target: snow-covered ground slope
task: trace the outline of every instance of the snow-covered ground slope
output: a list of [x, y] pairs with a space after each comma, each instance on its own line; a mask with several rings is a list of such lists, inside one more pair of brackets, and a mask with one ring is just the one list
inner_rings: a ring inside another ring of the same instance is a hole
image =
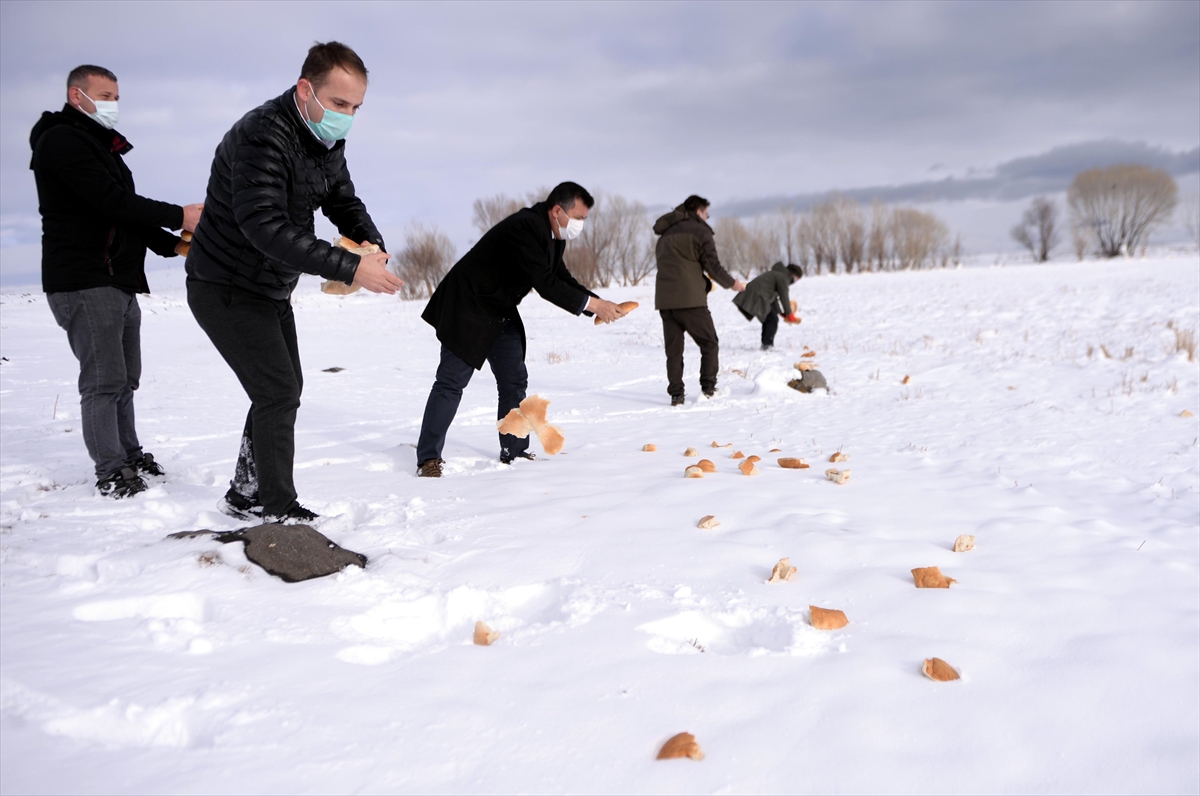
[[[531, 383], [568, 439], [563, 454], [505, 467], [496, 462], [494, 383], [486, 367], [469, 388], [448, 444], [446, 478], [416, 479], [414, 445], [439, 349], [416, 304], [379, 296], [324, 297], [307, 278], [295, 298], [307, 382], [297, 430], [297, 486], [331, 538], [370, 557], [367, 569], [291, 585], [248, 565], [237, 545], [163, 539], [174, 531], [237, 526], [214, 509], [230, 474], [248, 401], [188, 312], [178, 271], [158, 275], [155, 295], [143, 299], [145, 375], [137, 402], [142, 440], [170, 472], [146, 494], [120, 503], [95, 496], [79, 429], [75, 363], [40, 294], [2, 296], [2, 498], [0, 784], [4, 792], [786, 792], [1196, 792], [1200, 787], [1200, 384], [1197, 362], [1176, 351], [1174, 329], [1200, 326], [1200, 263], [1188, 258], [808, 279], [798, 286], [803, 325], [781, 328], [778, 350], [765, 354], [724, 291], [711, 298], [723, 346], [719, 395], [706, 401], [696, 385], [697, 350], [688, 344], [688, 405], [669, 409], [652, 287], [606, 291], [644, 306], [617, 324], [600, 328], [531, 297], [525, 301]], [[833, 388], [807, 397], [785, 387], [806, 344]], [[694, 732], [707, 759], [656, 762], [658, 746], [678, 731]], [[948, 589], [914, 589], [911, 568], [936, 565], [958, 582]], [[961, 671], [962, 681], [936, 684], [920, 674], [922, 660], [936, 655]], [[845, 610], [849, 626], [820, 632], [809, 625], [809, 605]], [[848, 452], [852, 480], [841, 487], [823, 478], [830, 454]], [[688, 445], [715, 461], [719, 473], [685, 480]], [[800, 570], [792, 583], [766, 584], [771, 565], [786, 555]], [[504, 634], [491, 648], [470, 643], [478, 619]], [[740, 475], [732, 451], [763, 456], [758, 477]], [[811, 470], [781, 470], [779, 455], [807, 457]], [[954, 538], [973, 533], [976, 550], [953, 553]], [[695, 527], [709, 513], [721, 522], [711, 531]]]

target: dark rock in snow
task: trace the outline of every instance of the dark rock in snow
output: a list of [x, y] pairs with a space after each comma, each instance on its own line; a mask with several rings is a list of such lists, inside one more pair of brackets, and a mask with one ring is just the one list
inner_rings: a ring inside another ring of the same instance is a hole
[[329, 368], [323, 369], [322, 373], [323, 372], [332, 373], [336, 373], [340, 372], [344, 370], [344, 368], [339, 366], [335, 366]]
[[789, 381], [788, 386], [803, 393], [810, 393], [817, 389], [824, 389], [828, 392], [828, 387], [824, 377], [818, 370], [803, 371], [800, 378]]
[[219, 533], [205, 530], [175, 533], [166, 537], [173, 539], [199, 538], [209, 536], [223, 543], [243, 542], [247, 559], [287, 582], [296, 582], [333, 574], [350, 565], [365, 567], [368, 559], [364, 555], [344, 549], [308, 525], [266, 524], [243, 530]]

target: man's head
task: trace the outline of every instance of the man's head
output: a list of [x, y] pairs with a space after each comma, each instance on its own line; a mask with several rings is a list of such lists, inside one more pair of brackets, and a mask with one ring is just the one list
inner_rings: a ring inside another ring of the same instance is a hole
[[582, 228], [582, 222], [596, 202], [591, 194], [579, 184], [572, 182], [563, 182], [556, 186], [549, 194], [546, 201], [550, 206], [549, 212], [555, 237], [568, 240], [577, 237]]
[[794, 264], [790, 264], [786, 266], [790, 274], [793, 283], [799, 280], [804, 276], [804, 272], [801, 266]]
[[119, 90], [117, 78], [110, 70], [99, 66], [86, 64], [77, 67], [70, 72], [67, 79], [67, 104], [94, 118], [97, 110], [95, 102], [116, 102], [119, 98]]
[[352, 117], [363, 103], [368, 84], [368, 71], [360, 57], [350, 47], [335, 41], [323, 43], [318, 43], [311, 47], [305, 60], [296, 86], [297, 98], [306, 119], [314, 125], [321, 125], [327, 111]]
[[698, 195], [692, 195], [687, 198], [683, 204], [683, 209], [689, 213], [693, 213], [703, 220], [707, 221], [709, 213], [710, 204], [708, 200]]

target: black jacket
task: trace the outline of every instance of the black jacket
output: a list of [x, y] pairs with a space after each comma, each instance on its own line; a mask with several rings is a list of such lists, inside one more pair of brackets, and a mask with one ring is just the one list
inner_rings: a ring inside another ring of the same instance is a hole
[[773, 265], [771, 269], [750, 280], [744, 291], [735, 295], [733, 302], [742, 312], [748, 320], [753, 318], [762, 321], [773, 311], [785, 316], [792, 314], [789, 290], [793, 278], [791, 273], [781, 261]]
[[180, 239], [162, 228], [180, 229], [183, 222], [183, 207], [142, 197], [136, 194], [133, 177], [122, 156], [133, 148], [119, 132], [107, 129], [68, 104], [60, 112], [45, 112], [31, 131], [30, 142], [33, 153], [30, 167], [34, 172], [42, 221], [42, 282], [45, 293], [113, 286], [133, 292], [148, 292], [144, 269], [146, 246], [163, 257], [175, 256], [174, 248]]
[[288, 299], [302, 272], [351, 283], [361, 258], [334, 246], [314, 236], [314, 211], [319, 208], [343, 234], [357, 242], [370, 241], [385, 250], [383, 239], [355, 191], [344, 156], [344, 140], [328, 149], [307, 127], [296, 107], [294, 87], [246, 114], [229, 130], [216, 150], [208, 185], [204, 210], [191, 245], [186, 267], [189, 278], [227, 285], [273, 299]]
[[551, 206], [543, 202], [521, 210], [498, 223], [455, 264], [439, 284], [421, 317], [436, 329], [438, 340], [452, 352], [477, 369], [481, 369], [506, 320], [515, 321], [521, 329], [523, 352], [525, 347], [525, 331], [517, 306], [531, 289], [536, 289], [540, 296], [567, 311], [577, 315], [582, 313], [589, 297], [596, 295], [583, 287], [569, 272], [562, 261], [566, 243], [553, 237], [548, 213]]

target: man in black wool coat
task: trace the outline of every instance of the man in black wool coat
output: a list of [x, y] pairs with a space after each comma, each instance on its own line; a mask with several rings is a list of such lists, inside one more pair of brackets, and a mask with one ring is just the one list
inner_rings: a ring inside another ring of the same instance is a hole
[[[617, 304], [604, 300], [582, 286], [569, 272], [562, 261], [567, 241], [578, 237], [595, 199], [580, 185], [567, 181], [555, 187], [544, 201], [518, 211], [495, 225], [446, 275], [431, 298], [421, 317], [436, 329], [442, 356], [426, 406], [417, 447], [418, 474], [423, 477], [441, 477], [445, 439], [471, 375], [488, 361], [498, 384], [498, 421], [525, 398], [529, 378], [525, 364], [526, 333], [517, 305], [531, 290], [569, 313], [594, 315], [609, 323], [625, 314]], [[534, 458], [527, 450], [530, 439], [500, 434], [500, 460], [508, 465], [516, 458]]]
[[147, 246], [163, 258], [179, 254], [181, 239], [167, 230], [194, 230], [201, 214], [202, 204], [181, 206], [145, 198], [136, 193], [132, 172], [122, 158], [134, 148], [117, 130], [119, 91], [116, 75], [104, 67], [83, 64], [72, 71], [67, 78], [67, 101], [61, 111], [44, 113], [31, 132], [32, 162], [42, 220], [42, 282], [54, 319], [67, 333], [69, 344], [80, 365], [81, 431], [89, 455], [94, 463], [99, 493], [115, 498], [129, 497], [148, 488], [141, 475], [163, 476], [162, 468], [141, 446], [136, 432], [133, 393], [138, 389], [142, 367], [140, 343], [141, 312], [135, 293], [149, 293], [144, 265]]
[[[291, 297], [302, 272], [361, 286], [372, 292], [394, 294], [403, 283], [386, 269], [387, 255], [380, 233], [353, 188], [344, 154], [345, 138], [367, 91], [367, 69], [357, 54], [343, 43], [329, 42], [311, 47], [296, 85], [242, 117], [225, 136], [214, 155], [202, 222], [197, 227], [187, 261], [188, 302], [196, 319], [235, 374], [251, 401], [232, 482], [218, 508], [235, 518], [292, 524], [311, 522], [318, 516], [298, 503], [293, 477], [294, 430], [303, 382]], [[380, 253], [360, 256], [317, 239], [314, 233], [314, 211], [320, 209], [346, 238], [379, 245]]]

